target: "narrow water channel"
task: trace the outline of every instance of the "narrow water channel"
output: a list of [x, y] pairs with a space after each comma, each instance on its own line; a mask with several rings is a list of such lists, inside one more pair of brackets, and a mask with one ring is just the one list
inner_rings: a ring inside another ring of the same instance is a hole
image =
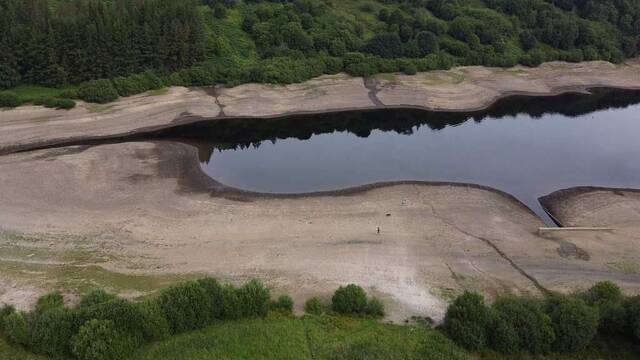
[[489, 109], [474, 113], [443, 113], [412, 110], [390, 110], [324, 114], [273, 119], [218, 120], [180, 128], [171, 134], [198, 145], [203, 170], [210, 176], [225, 185], [251, 191], [273, 193], [300, 193], [339, 189], [377, 182], [397, 180], [414, 180], [460, 182], [486, 185], [512, 194], [548, 221], [537, 199], [553, 191], [574, 186], [640, 187], [640, 92], [596, 89], [592, 95], [571, 94], [550, 98], [514, 97], [501, 101]]

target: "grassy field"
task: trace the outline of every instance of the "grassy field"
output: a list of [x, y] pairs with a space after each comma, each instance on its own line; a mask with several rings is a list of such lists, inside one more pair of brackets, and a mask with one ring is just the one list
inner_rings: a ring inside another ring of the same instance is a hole
[[131, 360], [151, 360], [178, 359], [193, 360], [216, 359], [403, 359], [414, 359], [428, 344], [432, 347], [433, 355], [445, 356], [441, 359], [464, 359], [468, 358], [445, 338], [435, 331], [420, 326], [403, 326], [384, 324], [374, 320], [343, 317], [321, 317], [310, 316], [302, 318], [272, 317], [266, 320], [250, 320], [224, 323], [210, 327], [204, 330], [178, 336], [142, 349]]

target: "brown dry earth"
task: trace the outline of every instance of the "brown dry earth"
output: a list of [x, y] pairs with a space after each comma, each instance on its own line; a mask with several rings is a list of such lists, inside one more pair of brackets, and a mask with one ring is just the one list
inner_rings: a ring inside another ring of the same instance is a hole
[[322, 76], [303, 83], [283, 86], [248, 84], [232, 88], [202, 89], [171, 88], [166, 94], [154, 96], [145, 94], [122, 99], [107, 105], [79, 104], [74, 110], [56, 110], [33, 106], [26, 106], [11, 110], [0, 111], [0, 154], [47, 145], [134, 134], [200, 120], [204, 118], [229, 117], [269, 117], [287, 114], [392, 107], [406, 107], [458, 111], [467, 111], [485, 108], [501, 97], [516, 94], [524, 94], [541, 96], [552, 95], [567, 91], [582, 91], [591, 87], [640, 88], [640, 59], [634, 59], [621, 66], [599, 61], [574, 64], [559, 62], [546, 63], [537, 68], [516, 67], [508, 69], [488, 68], [476, 66], [455, 68], [451, 70], [422, 73], [412, 76], [388, 74], [369, 79], [355, 78], [344, 75]]
[[[543, 237], [537, 233], [543, 222], [514, 198], [496, 190], [470, 185], [415, 183], [380, 184], [337, 192], [289, 196], [269, 196], [236, 191], [210, 180], [200, 170], [195, 147], [173, 142], [134, 142], [90, 147], [78, 146], [18, 153], [0, 157], [0, 244], [0, 302], [17, 302], [26, 307], [44, 290], [63, 286], [51, 278], [83, 277], [93, 284], [111, 287], [115, 282], [93, 270], [96, 266], [111, 273], [162, 276], [177, 274], [208, 273], [236, 282], [251, 277], [262, 278], [277, 292], [292, 293], [299, 309], [304, 300], [315, 295], [327, 297], [337, 286], [355, 282], [382, 297], [388, 307], [390, 320], [400, 321], [414, 314], [441, 320], [448, 299], [464, 290], [480, 290], [491, 296], [501, 293], [537, 294], [546, 290], [571, 291], [604, 279], [620, 282], [629, 293], [640, 291], [640, 277], [634, 267], [640, 255], [637, 232], [640, 221], [640, 197], [613, 195], [602, 189], [603, 198], [624, 198], [628, 205], [606, 202], [613, 212], [601, 211], [600, 200], [585, 203], [581, 198], [569, 198], [567, 215], [556, 215], [564, 221], [580, 221], [581, 225], [607, 224], [617, 228], [609, 232], [584, 232], [578, 237], [558, 233]], [[77, 272], [49, 271], [62, 261], [72, 262]], [[141, 287], [127, 284], [114, 288], [134, 294]], [[66, 260], [48, 255], [68, 251], [77, 252]], [[629, 221], [612, 222], [623, 212]]]

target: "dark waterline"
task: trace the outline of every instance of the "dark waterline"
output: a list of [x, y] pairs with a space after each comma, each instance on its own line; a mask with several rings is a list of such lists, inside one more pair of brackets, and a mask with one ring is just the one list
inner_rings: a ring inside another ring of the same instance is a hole
[[560, 189], [577, 186], [640, 187], [640, 91], [628, 91], [596, 89], [592, 95], [570, 94], [549, 98], [514, 97], [501, 101], [489, 109], [473, 113], [449, 113], [412, 110], [387, 110], [324, 114], [273, 119], [219, 120], [182, 127], [171, 131], [170, 135], [198, 145], [203, 170], [210, 176], [225, 185], [246, 190], [269, 193], [299, 193], [341, 189], [380, 181], [411, 180], [463, 182], [489, 186], [512, 194], [549, 222], [537, 200], [541, 196]]

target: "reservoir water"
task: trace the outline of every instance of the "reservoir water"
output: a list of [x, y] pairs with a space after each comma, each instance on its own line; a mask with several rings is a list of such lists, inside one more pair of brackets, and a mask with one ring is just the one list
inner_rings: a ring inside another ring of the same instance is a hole
[[225, 185], [245, 190], [269, 193], [301, 193], [341, 189], [370, 183], [398, 180], [416, 180], [472, 183], [489, 186], [512, 194], [541, 216], [548, 220], [536, 199], [553, 191], [576, 186], [595, 186], [640, 188], [640, 91], [593, 89], [591, 95], [573, 94], [545, 98], [513, 97], [502, 100], [489, 109], [473, 113], [453, 113], [395, 109], [297, 116], [275, 119], [240, 119], [218, 120], [182, 127], [173, 131], [173, 135], [198, 146], [202, 168], [208, 175]]

